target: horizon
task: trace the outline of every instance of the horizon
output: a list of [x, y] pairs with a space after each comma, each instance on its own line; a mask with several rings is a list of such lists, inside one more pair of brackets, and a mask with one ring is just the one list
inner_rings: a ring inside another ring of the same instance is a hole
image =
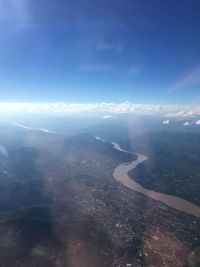
[[200, 80], [200, 1], [195, 0], [51, 0], [0, 0], [0, 266], [19, 267], [123, 267], [200, 266]]
[[198, 115], [200, 114], [200, 106], [196, 105], [160, 104], [149, 104], [135, 103], [127, 101], [121, 102], [90, 102], [86, 103], [76, 102], [60, 102], [62, 101], [54, 102], [44, 102], [0, 102], [0, 110], [18, 111], [49, 111], [73, 113], [85, 111], [109, 112], [112, 113], [133, 113], [138, 111], [155, 112], [174, 112], [179, 113], [178, 115], [185, 117], [189, 116]]

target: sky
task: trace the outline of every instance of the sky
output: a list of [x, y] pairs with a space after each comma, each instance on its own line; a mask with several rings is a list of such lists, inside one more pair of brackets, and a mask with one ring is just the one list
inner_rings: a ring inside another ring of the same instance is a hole
[[134, 103], [149, 104], [161, 104], [200, 105], [200, 0], [170, 0], [166, 1], [156, 0], [30, 0], [0, 0], [0, 102], [38, 102], [97, 103], [106, 102], [119, 103], [127, 101]]

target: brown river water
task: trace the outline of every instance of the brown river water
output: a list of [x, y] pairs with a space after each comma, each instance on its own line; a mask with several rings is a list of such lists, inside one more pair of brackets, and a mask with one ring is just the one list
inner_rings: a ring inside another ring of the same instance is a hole
[[[132, 170], [136, 168], [138, 164], [143, 164], [141, 163], [148, 159], [148, 157], [143, 154], [138, 153], [134, 153], [137, 157], [137, 159], [129, 163], [123, 163], [117, 166], [114, 170], [113, 175], [116, 181], [123, 183], [122, 184], [130, 189], [138, 192], [153, 199], [161, 202], [168, 206], [177, 210], [200, 218], [200, 207], [190, 202], [178, 197], [171, 195], [163, 193], [160, 193], [146, 188], [141, 185], [132, 179], [130, 178], [128, 174], [130, 170]], [[113, 147], [118, 150], [121, 151], [129, 153], [131, 152], [122, 149], [118, 144], [113, 142]]]

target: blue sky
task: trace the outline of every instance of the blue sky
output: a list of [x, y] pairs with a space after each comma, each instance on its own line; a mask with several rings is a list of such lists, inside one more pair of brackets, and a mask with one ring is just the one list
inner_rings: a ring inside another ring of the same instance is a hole
[[136, 103], [183, 104], [193, 104], [198, 105], [200, 101], [200, 2], [196, 0], [170, 0], [166, 1], [156, 0], [72, 0], [0, 0], [0, 100], [10, 102], [42, 102], [56, 101], [71, 102], [117, 102], [128, 101]]

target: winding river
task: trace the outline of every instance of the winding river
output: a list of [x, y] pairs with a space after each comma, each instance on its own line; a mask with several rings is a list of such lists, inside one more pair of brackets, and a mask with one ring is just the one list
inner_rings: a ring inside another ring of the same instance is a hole
[[[114, 170], [113, 175], [116, 181], [120, 182], [125, 186], [132, 190], [136, 191], [145, 195], [153, 199], [161, 202], [172, 208], [200, 218], [200, 207], [192, 203], [181, 198], [166, 194], [157, 192], [152, 190], [150, 190], [142, 186], [138, 183], [129, 177], [128, 172], [136, 168], [138, 164], [140, 164], [146, 160], [148, 159], [148, 157], [142, 154], [138, 153], [134, 153], [137, 157], [137, 159], [129, 163], [123, 163], [117, 166]], [[113, 142], [113, 147], [119, 151], [122, 151], [128, 153], [132, 153], [121, 148], [118, 144]]]

